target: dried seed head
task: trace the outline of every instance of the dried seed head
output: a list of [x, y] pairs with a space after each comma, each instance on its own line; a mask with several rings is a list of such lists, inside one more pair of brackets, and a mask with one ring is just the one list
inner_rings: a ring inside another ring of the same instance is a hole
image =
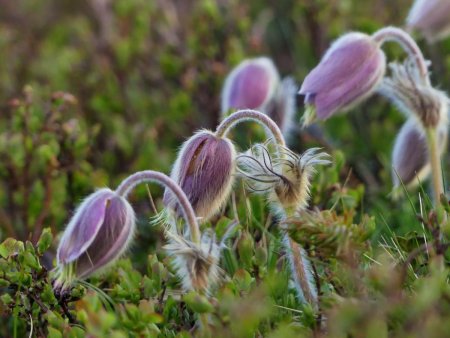
[[390, 77], [386, 77], [379, 88], [379, 92], [383, 95], [387, 97], [397, 105], [400, 110], [408, 116], [412, 115], [425, 129], [430, 128], [436, 128], [437, 126], [446, 124], [448, 119], [448, 109], [449, 101], [445, 93], [435, 89], [422, 77], [413, 60], [407, 60], [404, 64], [392, 63], [389, 65], [392, 73]]
[[282, 132], [285, 137], [289, 134], [290, 128], [292, 127], [293, 123], [292, 123], [296, 109], [296, 98], [297, 86], [291, 76], [283, 79], [277, 89], [273, 98], [269, 103], [267, 107], [267, 115], [278, 125]]
[[91, 195], [79, 206], [67, 227], [61, 239], [57, 253], [57, 268], [58, 278], [55, 286], [64, 287], [69, 286], [75, 278], [84, 278], [88, 276], [116, 260], [127, 248], [133, 236], [135, 227], [135, 214], [130, 204], [124, 199], [111, 190], [105, 188], [97, 191]]
[[[402, 127], [395, 141], [392, 157], [392, 165], [393, 167], [392, 176], [394, 187], [399, 187], [402, 183], [406, 186], [412, 187], [423, 181], [430, 174], [429, 150], [428, 152], [426, 137], [423, 131], [419, 128], [414, 120], [410, 118]], [[438, 136], [439, 148], [441, 154], [444, 152], [447, 140], [447, 134], [448, 130], [446, 124], [439, 128]]]
[[[203, 130], [193, 136], [183, 144], [173, 168], [171, 178], [182, 188], [189, 200], [197, 216], [201, 218], [205, 221], [219, 212], [221, 207], [226, 201], [230, 194], [234, 178], [235, 164], [235, 152], [234, 147], [230, 140], [216, 137], [211, 131]], [[165, 205], [174, 209], [179, 214], [179, 208], [170, 191], [166, 189], [164, 196]]]
[[169, 243], [164, 247], [167, 251], [169, 256], [174, 257], [174, 265], [177, 274], [182, 281], [183, 287], [186, 291], [192, 290], [201, 291], [209, 291], [209, 288], [215, 284], [219, 277], [220, 269], [218, 265], [220, 254], [220, 246], [215, 243], [215, 238], [208, 232], [204, 233], [201, 239], [201, 243], [198, 245], [187, 240], [171, 231], [167, 231], [166, 234], [169, 239]]
[[450, 34], [450, 1], [446, 0], [416, 0], [408, 15], [407, 22], [408, 27], [417, 29], [431, 42], [444, 38]]
[[273, 157], [269, 152], [265, 145], [257, 144], [250, 149], [247, 153], [242, 154], [237, 157], [237, 161], [240, 175], [245, 179], [250, 190], [257, 193], [267, 193], [269, 201], [276, 207], [286, 210], [298, 211], [306, 207], [308, 202], [310, 190], [310, 180], [315, 171], [315, 166], [329, 164], [329, 155], [323, 152], [318, 153], [319, 148], [312, 148], [306, 151], [301, 155], [297, 155], [287, 148], [283, 148], [282, 152], [283, 158]]
[[304, 125], [312, 123], [316, 118], [323, 120], [328, 118], [338, 112], [347, 110], [369, 96], [380, 82], [384, 74], [386, 65], [385, 56], [378, 44], [368, 35], [353, 32], [346, 34], [335, 41], [317, 66], [308, 74], [303, 83], [299, 93], [305, 96], [305, 103], [307, 107], [304, 118]]
[[249, 59], [243, 61], [235, 68], [231, 72], [226, 79], [222, 93], [222, 112], [225, 116], [231, 109], [255, 109], [260, 111], [264, 111], [265, 106], [271, 99], [279, 82], [279, 75], [271, 59], [264, 57]]

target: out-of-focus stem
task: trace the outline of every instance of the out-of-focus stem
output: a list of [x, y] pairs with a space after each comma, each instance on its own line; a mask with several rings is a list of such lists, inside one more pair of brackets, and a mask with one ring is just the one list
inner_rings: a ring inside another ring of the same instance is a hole
[[286, 253], [289, 259], [292, 272], [299, 296], [303, 301], [307, 302], [317, 308], [318, 304], [317, 291], [315, 287], [310, 264], [305, 250], [301, 246], [301, 245], [291, 239], [286, 232], [283, 239], [285, 246]]
[[[300, 244], [292, 240], [287, 232], [283, 234], [283, 242], [285, 246], [286, 254], [289, 260], [292, 274], [294, 279], [298, 296], [301, 300], [310, 304], [316, 309], [318, 309], [318, 296], [311, 267], [306, 251], [302, 248]], [[284, 210], [284, 214], [283, 219], [286, 220], [288, 216], [292, 216], [295, 212]]]
[[442, 171], [440, 154], [439, 147], [437, 143], [438, 139], [438, 135], [437, 129], [431, 128], [426, 131], [429, 151], [431, 169], [432, 177], [433, 189], [434, 203], [435, 205], [439, 204], [440, 198], [444, 191]]
[[393, 27], [386, 27], [379, 30], [372, 35], [372, 38], [381, 45], [385, 42], [389, 41], [393, 41], [399, 43], [402, 47], [408, 54], [416, 63], [422, 77], [428, 84], [429, 82], [428, 66], [422, 52], [413, 38], [405, 31], [399, 28]]

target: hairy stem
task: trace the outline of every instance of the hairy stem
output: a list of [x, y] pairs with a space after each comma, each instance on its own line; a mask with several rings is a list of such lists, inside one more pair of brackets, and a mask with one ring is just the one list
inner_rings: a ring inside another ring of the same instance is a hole
[[286, 144], [283, 136], [281, 131], [275, 122], [270, 118], [266, 115], [260, 112], [255, 110], [246, 109], [244, 110], [240, 110], [231, 114], [222, 121], [217, 128], [215, 134], [219, 138], [226, 137], [228, 133], [233, 127], [242, 122], [249, 121], [254, 121], [262, 125], [268, 129], [272, 135], [277, 144], [284, 147]]
[[403, 30], [399, 28], [393, 27], [386, 27], [379, 30], [372, 35], [372, 39], [381, 45], [385, 42], [392, 41], [396, 42], [401, 45], [401, 46], [416, 63], [422, 77], [428, 84], [429, 82], [428, 66], [422, 52], [415, 41], [408, 33]]
[[116, 190], [116, 193], [125, 198], [138, 184], [149, 182], [155, 182], [169, 189], [177, 199], [190, 230], [191, 239], [195, 244], [200, 244], [200, 232], [195, 213], [187, 197], [181, 188], [171, 178], [164, 174], [156, 171], [146, 170], [131, 175], [121, 182], [121, 183]]
[[307, 302], [316, 308], [318, 305], [318, 297], [316, 288], [314, 284], [314, 278], [310, 264], [305, 251], [301, 246], [301, 245], [291, 239], [286, 232], [284, 235], [283, 241], [285, 245], [285, 250], [290, 262], [291, 269], [295, 283], [296, 283], [298, 295], [301, 300]]

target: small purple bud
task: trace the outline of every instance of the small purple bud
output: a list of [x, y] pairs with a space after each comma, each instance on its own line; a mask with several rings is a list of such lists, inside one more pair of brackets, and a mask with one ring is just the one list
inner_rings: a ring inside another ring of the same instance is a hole
[[450, 34], [450, 1], [446, 0], [416, 0], [408, 15], [407, 22], [408, 27], [417, 29], [419, 31], [431, 42], [442, 39]]
[[348, 33], [335, 41], [317, 66], [308, 74], [303, 83], [299, 93], [305, 96], [305, 103], [308, 107], [304, 119], [305, 126], [311, 123], [317, 118], [323, 120], [328, 118], [338, 112], [347, 110], [370, 95], [383, 77], [386, 65], [385, 56], [379, 46], [370, 36], [360, 33]]
[[[234, 178], [235, 164], [235, 150], [233, 145], [227, 138], [218, 138], [211, 131], [203, 130], [194, 135], [184, 143], [172, 170], [171, 177], [182, 188], [189, 200], [197, 216], [202, 218], [204, 221], [215, 215], [220, 209], [229, 196]], [[166, 189], [164, 196], [164, 201], [165, 205], [173, 208], [179, 213], [178, 206], [174, 206], [175, 202], [170, 191]]]
[[252, 59], [248, 59], [241, 62], [238, 66], [233, 69], [226, 79], [222, 93], [222, 112], [225, 116], [230, 109], [254, 109], [262, 111], [270, 100], [274, 94], [279, 81], [279, 75], [271, 59], [263, 57]]
[[74, 278], [85, 278], [118, 258], [126, 249], [133, 236], [135, 227], [135, 214], [130, 204], [125, 199], [108, 188], [98, 190], [92, 194], [79, 206], [67, 227], [61, 239], [57, 253], [57, 263], [60, 275], [58, 284], [67, 285], [71, 283]]
[[[406, 186], [414, 186], [426, 179], [430, 172], [429, 154], [426, 137], [422, 129], [414, 118], [410, 118], [402, 127], [395, 141], [392, 157], [392, 164], [393, 168], [392, 177], [395, 188], [399, 186], [403, 183]], [[447, 136], [447, 126], [439, 128], [438, 136], [439, 146], [440, 153], [444, 152]]]

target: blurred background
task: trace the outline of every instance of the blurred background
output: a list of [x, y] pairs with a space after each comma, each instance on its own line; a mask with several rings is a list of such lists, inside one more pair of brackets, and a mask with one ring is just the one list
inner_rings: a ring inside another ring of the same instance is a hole
[[[282, 76], [293, 75], [299, 87], [305, 75], [316, 65], [331, 42], [343, 33], [354, 30], [370, 33], [386, 25], [403, 26], [412, 0], [278, 0], [274, 1], [200, 0], [80, 0], [0, 0], [0, 239], [10, 236], [36, 239], [44, 226], [50, 226], [56, 232], [61, 229], [81, 198], [98, 187], [108, 186], [115, 187], [126, 175], [138, 170], [153, 169], [168, 173], [181, 143], [198, 128], [214, 128], [220, 119], [220, 97], [223, 81], [229, 71], [244, 58], [265, 55], [273, 59]], [[365, 190], [364, 198], [358, 202], [357, 209], [375, 215], [382, 213], [384, 221], [394, 228], [408, 227], [408, 218], [399, 221], [390, 212], [393, 207], [400, 211], [409, 207], [405, 201], [392, 202], [389, 196], [392, 185], [390, 175], [390, 155], [395, 135], [405, 119], [382, 98], [374, 97], [349, 113], [316, 126], [313, 133], [296, 130], [291, 137], [292, 147], [299, 151], [311, 146], [323, 145], [332, 153], [340, 151], [346, 163], [337, 179], [342, 185], [347, 178], [349, 187]], [[433, 82], [446, 91], [450, 84], [450, 39], [430, 46], [419, 39], [425, 55], [432, 61]], [[139, 213], [151, 214], [145, 191], [141, 189], [134, 203]], [[400, 49], [389, 44], [386, 49], [391, 60], [405, 57]], [[298, 97], [297, 123], [303, 113], [302, 98]], [[152, 187], [155, 200], [159, 206], [162, 191]], [[320, 206], [321, 201], [317, 198], [312, 203]], [[146, 238], [146, 231], [141, 231], [139, 236]]]

